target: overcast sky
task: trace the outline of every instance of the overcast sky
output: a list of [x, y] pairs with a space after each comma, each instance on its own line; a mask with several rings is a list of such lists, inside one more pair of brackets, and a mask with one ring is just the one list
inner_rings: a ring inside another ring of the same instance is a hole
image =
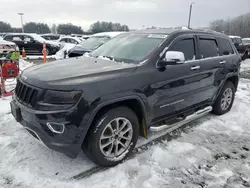
[[[89, 25], [98, 20], [103, 21], [110, 21], [128, 25], [132, 29], [142, 28], [142, 24], [146, 27], [156, 26], [157, 27], [170, 27], [186, 25], [188, 20], [189, 5], [192, 0], [0, 0], [0, 20], [8, 22], [13, 26], [20, 27], [20, 17], [16, 14], [19, 12], [24, 12], [24, 22], [28, 22], [32, 21], [48, 23], [49, 25], [63, 23], [70, 23], [82, 26], [84, 29], [88, 29]], [[210, 21], [221, 18], [225, 19], [234, 17], [245, 13], [250, 12], [250, 0], [194, 0], [192, 21], [191, 26], [194, 27], [203, 27], [208, 26]]]

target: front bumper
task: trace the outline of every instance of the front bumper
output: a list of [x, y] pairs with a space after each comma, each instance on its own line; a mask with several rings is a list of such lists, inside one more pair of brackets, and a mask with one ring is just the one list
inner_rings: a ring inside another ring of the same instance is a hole
[[[75, 111], [67, 112], [61, 112], [39, 113], [34, 110], [25, 110], [25, 107], [15, 99], [11, 103], [11, 107], [12, 113], [16, 120], [21, 123], [28, 132], [34, 137], [50, 149], [57, 151], [66, 155], [69, 157], [74, 158], [77, 156], [81, 148], [82, 141], [80, 137], [81, 132], [77, 125], [74, 124], [74, 119], [73, 119]], [[59, 123], [65, 125], [63, 133], [55, 133], [49, 128], [47, 124], [49, 122]]]

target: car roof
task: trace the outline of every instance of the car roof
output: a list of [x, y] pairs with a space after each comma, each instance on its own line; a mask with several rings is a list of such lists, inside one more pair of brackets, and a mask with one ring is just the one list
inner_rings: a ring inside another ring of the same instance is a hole
[[31, 35], [29, 36], [34, 35], [39, 35], [35, 33], [8, 33], [4, 36], [8, 36], [7, 35], [9, 36], [14, 35]]
[[118, 32], [115, 31], [111, 32], [105, 32], [97, 33], [92, 35], [93, 37], [96, 36], [100, 36], [101, 38], [101, 36], [105, 37], [106, 36], [112, 38], [120, 34], [124, 33], [126, 32]]
[[79, 42], [83, 42], [77, 37], [68, 36], [64, 36], [59, 39], [57, 40], [61, 40], [66, 38], [73, 39], [77, 40]]
[[185, 33], [190, 34], [204, 34], [217, 36], [226, 37], [228, 36], [222, 33], [211, 30], [201, 29], [189, 29], [186, 27], [184, 27], [180, 29], [170, 28], [152, 29], [139, 30], [133, 31], [131, 32], [135, 33], [150, 34], [163, 34], [167, 35], [174, 34], [181, 34]]
[[61, 36], [58, 34], [48, 33], [46, 34], [39, 34], [42, 36]]
[[240, 38], [242, 37], [238, 36], [229, 35], [229, 38]]

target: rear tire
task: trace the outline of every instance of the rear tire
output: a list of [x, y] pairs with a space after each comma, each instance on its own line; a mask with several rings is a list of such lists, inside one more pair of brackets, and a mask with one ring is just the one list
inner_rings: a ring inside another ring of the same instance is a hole
[[229, 81], [227, 81], [224, 85], [217, 99], [214, 104], [213, 113], [217, 115], [222, 115], [230, 111], [232, 107], [234, 101], [235, 95], [235, 87], [233, 83]]
[[88, 132], [87, 136], [83, 144], [82, 148], [87, 157], [91, 160], [96, 164], [101, 166], [108, 167], [114, 166], [120, 163], [129, 156], [129, 155], [133, 150], [136, 144], [139, 134], [139, 122], [137, 117], [134, 112], [130, 109], [126, 107], [118, 107], [110, 110], [102, 114], [96, 119]]

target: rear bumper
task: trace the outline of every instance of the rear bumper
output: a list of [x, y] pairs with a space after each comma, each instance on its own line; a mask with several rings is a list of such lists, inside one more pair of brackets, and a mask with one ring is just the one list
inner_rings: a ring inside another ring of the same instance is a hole
[[[64, 154], [71, 158], [75, 158], [78, 154], [81, 149], [80, 129], [67, 118], [71, 115], [67, 112], [56, 112], [48, 114], [38, 114], [30, 112], [26, 111], [17, 100], [14, 99], [11, 103], [12, 108], [18, 108], [20, 112], [20, 119], [18, 120], [24, 127], [32, 136], [43, 144], [50, 149], [51, 149]], [[47, 124], [49, 122], [59, 123], [65, 125], [64, 131], [61, 133], [55, 133], [49, 128]], [[12, 113], [13, 115], [13, 109]]]

